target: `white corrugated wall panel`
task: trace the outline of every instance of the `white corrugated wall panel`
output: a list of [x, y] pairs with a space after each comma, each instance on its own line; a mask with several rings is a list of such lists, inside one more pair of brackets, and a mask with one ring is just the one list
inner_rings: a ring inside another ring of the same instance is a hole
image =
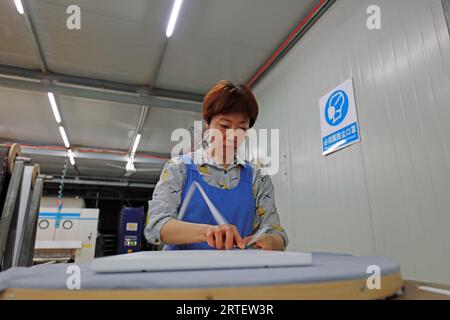
[[[284, 167], [273, 179], [276, 186], [283, 185], [281, 193], [277, 190], [277, 200], [282, 220], [295, 223], [290, 227], [290, 236], [295, 238], [290, 250], [339, 251], [365, 255], [377, 254], [396, 258], [401, 264], [405, 278], [450, 283], [450, 43], [448, 30], [440, 0], [338, 0], [312, 29], [256, 87], [255, 92], [261, 105], [261, 119], [258, 127], [281, 128], [282, 152], [287, 153], [289, 158]], [[351, 76], [354, 81], [357, 108], [361, 129], [361, 142], [325, 158], [321, 154], [318, 98]], [[367, 7], [373, 4], [379, 5], [382, 13], [382, 30], [371, 31], [366, 28]], [[290, 172], [287, 179], [283, 170]]]

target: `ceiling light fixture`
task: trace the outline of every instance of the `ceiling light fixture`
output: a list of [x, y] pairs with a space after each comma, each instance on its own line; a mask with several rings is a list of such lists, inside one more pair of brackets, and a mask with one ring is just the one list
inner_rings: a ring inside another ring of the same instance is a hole
[[134, 155], [136, 152], [141, 138], [141, 134], [137, 134], [135, 138], [135, 139], [132, 150], [131, 154]]
[[172, 35], [174, 31], [176, 23], [181, 7], [183, 0], [175, 0], [170, 18], [169, 23], [167, 27], [166, 34], [167, 38], [170, 38]]
[[14, 0], [15, 5], [18, 12], [22, 15], [24, 14], [24, 10], [23, 5], [21, 1], [22, 0]]
[[59, 124], [61, 123], [61, 119], [58, 108], [55, 98], [54, 94], [52, 92], [48, 92], [48, 96], [56, 122]]
[[75, 164], [74, 156], [72, 150], [70, 149], [68, 150], [68, 154], [70, 161], [71, 165], [74, 166]]
[[61, 135], [64, 142], [66, 148], [70, 148], [70, 144], [66, 134], [65, 130], [63, 126], [60, 126], [59, 129]]

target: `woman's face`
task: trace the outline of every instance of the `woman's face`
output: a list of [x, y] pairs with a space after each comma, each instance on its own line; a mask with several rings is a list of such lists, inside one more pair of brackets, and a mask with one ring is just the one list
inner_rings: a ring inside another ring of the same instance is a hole
[[212, 138], [211, 141], [217, 156], [222, 157], [227, 156], [227, 159], [234, 159], [234, 156], [237, 150], [244, 140], [250, 124], [249, 118], [244, 113], [232, 113], [228, 114], [221, 114], [214, 116], [211, 120], [210, 124], [205, 127], [210, 130]]

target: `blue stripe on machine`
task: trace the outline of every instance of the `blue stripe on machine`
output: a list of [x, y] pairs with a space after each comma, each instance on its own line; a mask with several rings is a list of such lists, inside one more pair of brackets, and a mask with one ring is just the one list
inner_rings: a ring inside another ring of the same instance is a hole
[[[81, 218], [81, 214], [79, 213], [63, 213], [59, 215], [59, 220], [67, 219], [76, 220], [98, 220], [98, 218]], [[45, 212], [40, 212], [39, 214], [39, 218], [42, 219], [44, 218], [50, 220], [55, 220], [58, 214], [57, 213]]]
[[[86, 218], [70, 217], [63, 217], [58, 220], [98, 220], [98, 218]], [[56, 217], [53, 217], [39, 216], [39, 219], [54, 220], [56, 220]]]
[[79, 217], [82, 215], [79, 213], [60, 213], [62, 214], [47, 212], [41, 212], [40, 211], [39, 216], [53, 216], [53, 217], [58, 215], [62, 217]]

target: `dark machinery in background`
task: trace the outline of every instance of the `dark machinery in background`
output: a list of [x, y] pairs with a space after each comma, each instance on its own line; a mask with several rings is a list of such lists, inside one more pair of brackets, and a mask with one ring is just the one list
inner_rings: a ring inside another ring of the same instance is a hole
[[120, 217], [119, 227], [118, 246], [118, 253], [123, 254], [137, 252], [142, 251], [143, 247], [144, 214], [144, 207], [136, 208], [124, 207], [121, 212]]
[[[152, 197], [153, 189], [139, 188], [134, 188], [119, 186], [103, 186], [71, 184], [65, 184], [64, 189], [64, 195], [67, 197], [73, 197], [77, 196], [84, 199], [87, 207], [94, 208], [99, 208], [100, 212], [95, 257], [107, 256], [119, 254], [119, 239], [122, 209], [126, 207], [129, 208], [138, 208], [142, 211], [143, 219], [140, 228], [142, 228], [140, 240], [142, 250], [146, 251], [151, 250], [155, 250], [159, 247], [148, 244], [142, 234], [145, 223], [145, 218], [148, 207], [148, 202]], [[58, 192], [59, 184], [51, 182], [46, 182], [44, 190], [44, 196], [55, 196]]]
[[[0, 271], [14, 266], [32, 266], [41, 196], [48, 196], [56, 197], [60, 187], [60, 183], [53, 183], [51, 177], [40, 174], [39, 166], [35, 164], [31, 165], [32, 159], [21, 156], [20, 146], [16, 144], [0, 145]], [[88, 208], [99, 208], [101, 213], [99, 220], [95, 256], [104, 256], [143, 250], [155, 250], [159, 248], [148, 244], [143, 236], [143, 230], [145, 226], [145, 216], [148, 206], [148, 201], [152, 198], [153, 189], [134, 188], [115, 186], [77, 185], [65, 184], [64, 191], [64, 197], [77, 196], [84, 199]], [[131, 228], [136, 227], [135, 231], [126, 230], [122, 232], [118, 232], [123, 223]], [[125, 212], [134, 212], [129, 214], [122, 214]], [[124, 246], [126, 240], [128, 245]]]

